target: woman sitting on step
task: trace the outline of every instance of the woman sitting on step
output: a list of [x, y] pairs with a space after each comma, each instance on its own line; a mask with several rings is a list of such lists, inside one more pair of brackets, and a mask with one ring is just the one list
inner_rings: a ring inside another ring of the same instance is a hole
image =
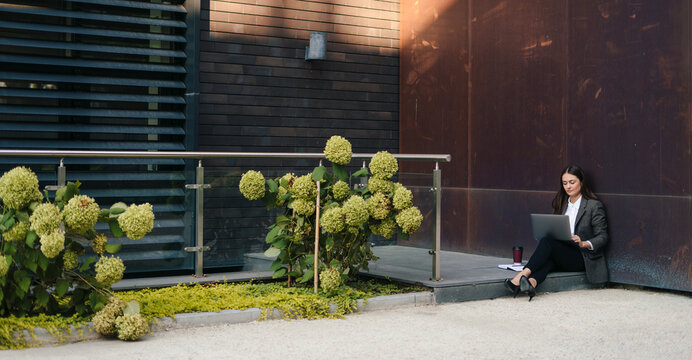
[[608, 281], [608, 273], [604, 253], [604, 249], [608, 241], [606, 212], [603, 205], [589, 188], [583, 170], [577, 166], [568, 166], [561, 172], [561, 185], [552, 203], [554, 214], [561, 214], [568, 215], [572, 236], [572, 243], [548, 238], [541, 239], [535, 251], [522, 271], [513, 278], [505, 280], [505, 286], [516, 296], [519, 291], [527, 293], [530, 301], [536, 294], [536, 286], [545, 280], [548, 273], [554, 270], [561, 271], [586, 271], [587, 280], [592, 283], [603, 283]]

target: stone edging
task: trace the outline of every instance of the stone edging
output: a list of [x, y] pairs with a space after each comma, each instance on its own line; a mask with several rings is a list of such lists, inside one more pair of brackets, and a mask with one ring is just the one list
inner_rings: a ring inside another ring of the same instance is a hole
[[[241, 310], [223, 310], [219, 312], [209, 312], [176, 314], [175, 319], [169, 317], [161, 318], [150, 324], [153, 333], [163, 332], [167, 330], [229, 324], [245, 323], [259, 320], [262, 312], [258, 307]], [[388, 309], [393, 307], [435, 305], [434, 292], [417, 292], [413, 293], [381, 296], [370, 298], [366, 302], [359, 299], [355, 313]], [[26, 329], [24, 332], [25, 339], [30, 346], [36, 346], [57, 345], [63, 343], [71, 343], [83, 341], [100, 339], [104, 337], [94, 331], [90, 322], [79, 329], [72, 328], [64, 333], [64, 341], [62, 342], [43, 328], [34, 328], [35, 340]], [[273, 309], [266, 319], [283, 319], [282, 313], [277, 309]], [[332, 305], [332, 312], [336, 311], [336, 306]]]

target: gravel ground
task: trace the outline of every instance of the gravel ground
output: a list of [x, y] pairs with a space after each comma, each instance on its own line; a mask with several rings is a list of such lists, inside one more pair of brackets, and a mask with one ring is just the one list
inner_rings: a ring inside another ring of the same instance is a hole
[[430, 306], [398, 308], [364, 313], [337, 320], [276, 320], [159, 332], [133, 343], [110, 340], [91, 341], [53, 347], [0, 351], [0, 359], [119, 359], [409, 359], [689, 359], [692, 353], [692, 296], [664, 292], [618, 289], [602, 289], [540, 294], [530, 303], [525, 296]]

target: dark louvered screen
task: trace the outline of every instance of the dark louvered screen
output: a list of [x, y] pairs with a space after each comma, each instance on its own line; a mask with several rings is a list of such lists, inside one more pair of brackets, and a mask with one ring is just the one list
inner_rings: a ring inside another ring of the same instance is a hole
[[[22, 149], [105, 150], [186, 150], [186, 72], [186, 12], [183, 0], [154, 1], [94, 0], [23, 0], [19, 1], [0, 1], [0, 147]], [[181, 160], [123, 159], [77, 159], [67, 158], [67, 179], [83, 181], [83, 192], [92, 196], [104, 207], [118, 201], [153, 203], [156, 216], [155, 229], [149, 236], [135, 242], [124, 239], [110, 240], [127, 244], [119, 254], [125, 261], [130, 273], [138, 272], [192, 269], [193, 257], [182, 248], [191, 244], [191, 215], [186, 210], [186, 181], [185, 163]], [[38, 174], [43, 185], [55, 184], [55, 170], [59, 159], [19, 159], [1, 158], [0, 163], [3, 171], [20, 163], [31, 166]]]

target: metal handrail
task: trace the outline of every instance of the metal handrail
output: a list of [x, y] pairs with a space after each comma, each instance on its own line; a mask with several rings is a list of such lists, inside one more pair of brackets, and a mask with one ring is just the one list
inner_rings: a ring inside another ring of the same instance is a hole
[[[190, 158], [194, 159], [215, 158], [291, 158], [316, 159], [325, 159], [324, 153], [287, 153], [283, 152], [279, 153], [263, 152], [198, 152], [176, 151], [92, 151], [70, 150], [32, 150], [10, 149], [0, 149], [0, 156], [43, 157], [58, 157], [62, 158], [73, 157], [120, 157], [131, 158], [135, 157], [140, 158]], [[451, 162], [451, 154], [391, 154], [396, 158], [400, 160], [411, 161], [426, 161]], [[370, 159], [375, 154], [361, 153], [353, 153], [352, 159]]]
[[[325, 159], [324, 153], [281, 153], [259, 152], [198, 152], [176, 151], [92, 151], [70, 150], [38, 150], [0, 149], [0, 157], [49, 157], [60, 158], [60, 164], [58, 168], [58, 184], [56, 189], [65, 185], [65, 167], [63, 163], [64, 158], [95, 158], [99, 157], [106, 158], [182, 158], [199, 160], [196, 170], [196, 184], [186, 184], [186, 189], [194, 189], [196, 193], [196, 210], [197, 216], [196, 246], [184, 248], [184, 251], [197, 252], [197, 261], [195, 267], [195, 276], [203, 277], [203, 252], [209, 250], [209, 246], [204, 246], [203, 239], [203, 190], [210, 186], [204, 183], [204, 169], [202, 165], [202, 159], [215, 158], [243, 158], [320, 159]], [[435, 227], [435, 240], [430, 254], [433, 255], [433, 267], [431, 280], [441, 281], [440, 266], [441, 222], [441, 192], [442, 188], [440, 162], [451, 162], [451, 154], [392, 154], [396, 159], [406, 161], [422, 161], [435, 162], [435, 167], [433, 171], [433, 186], [431, 190], [435, 193], [434, 199]], [[353, 153], [351, 159], [371, 159], [375, 154]]]

